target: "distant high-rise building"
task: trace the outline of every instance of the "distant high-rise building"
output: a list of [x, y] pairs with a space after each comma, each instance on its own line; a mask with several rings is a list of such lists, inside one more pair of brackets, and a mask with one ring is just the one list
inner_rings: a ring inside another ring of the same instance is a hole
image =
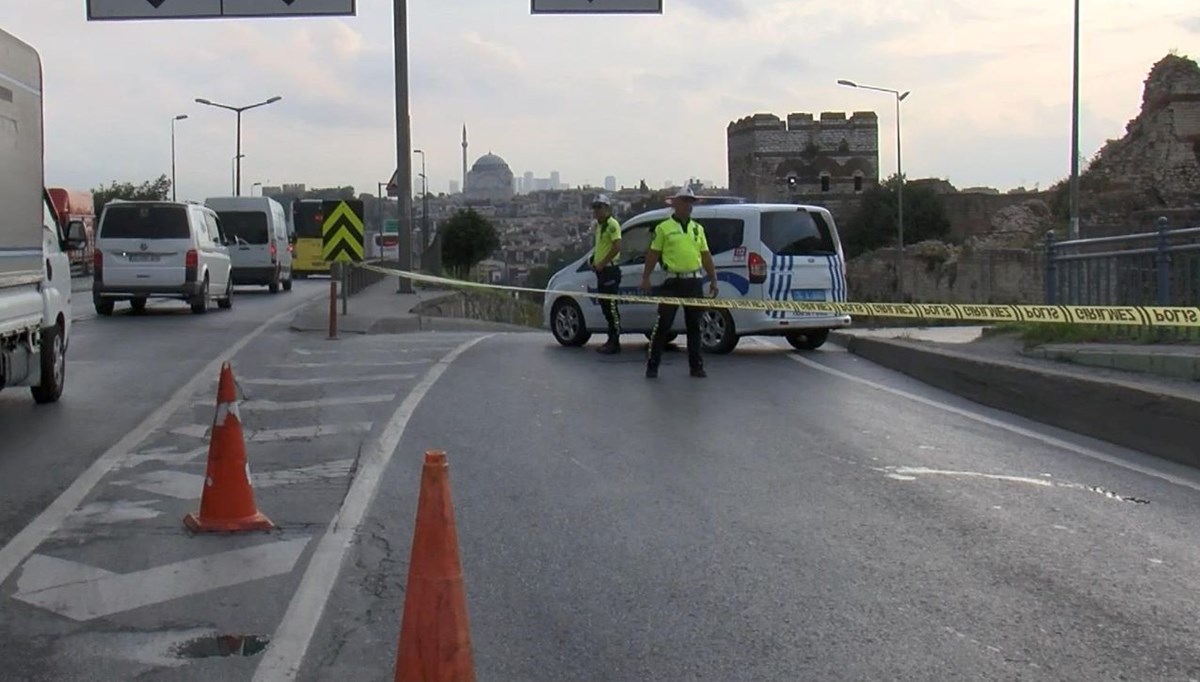
[[605, 191], [612, 192], [616, 191], [616, 180], [615, 176], [610, 175], [605, 177], [604, 182]]
[[526, 171], [523, 176], [523, 182], [521, 192], [526, 194], [531, 193], [535, 190], [534, 175], [531, 171]]
[[449, 183], [450, 194], [454, 195], [460, 192], [460, 182], [452, 179]]
[[552, 171], [550, 175], [550, 190], [557, 190], [561, 189], [560, 174], [558, 171]]

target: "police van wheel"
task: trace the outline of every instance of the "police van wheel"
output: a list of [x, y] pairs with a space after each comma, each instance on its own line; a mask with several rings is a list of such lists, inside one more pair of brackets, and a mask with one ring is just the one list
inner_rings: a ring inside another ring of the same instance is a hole
[[733, 320], [728, 310], [724, 309], [707, 309], [702, 314], [700, 325], [701, 339], [701, 344], [704, 351], [716, 354], [727, 354], [733, 351], [739, 341]]
[[813, 329], [798, 333], [786, 335], [788, 341], [796, 350], [815, 350], [821, 347], [827, 341], [830, 331], [827, 329]]
[[592, 335], [587, 330], [582, 311], [576, 303], [570, 299], [565, 298], [557, 300], [551, 309], [551, 329], [555, 338], [561, 345], [569, 347], [577, 347], [586, 344]]

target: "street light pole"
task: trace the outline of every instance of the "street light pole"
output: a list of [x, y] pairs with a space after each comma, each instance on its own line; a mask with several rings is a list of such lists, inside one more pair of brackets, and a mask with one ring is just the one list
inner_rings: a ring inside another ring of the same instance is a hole
[[1069, 188], [1069, 206], [1070, 220], [1068, 230], [1068, 239], [1077, 239], [1079, 235], [1079, 106], [1080, 102], [1079, 89], [1080, 49], [1080, 0], [1075, 0], [1074, 7], [1073, 83], [1072, 110], [1071, 173]]
[[421, 155], [422, 161], [420, 178], [422, 178], [422, 236], [421, 249], [424, 250], [429, 242], [428, 196], [425, 151], [416, 148], [413, 153]]
[[904, 261], [904, 238], [903, 199], [904, 177], [902, 167], [901, 142], [901, 102], [909, 96], [910, 91], [901, 92], [894, 89], [863, 85], [847, 80], [842, 79], [837, 81], [839, 85], [848, 87], [880, 91], [895, 95], [896, 111], [897, 180], [897, 241], [897, 291], [898, 297], [902, 302], [905, 298], [905, 293], [903, 267]]
[[[408, 82], [408, 65], [406, 0], [393, 0], [394, 62], [396, 126], [396, 166], [398, 197], [398, 218], [401, 222], [401, 227], [398, 231], [398, 256], [400, 270], [410, 270], [412, 263], [412, 202], [411, 139]], [[399, 277], [397, 293], [406, 294], [413, 292], [412, 281], [404, 277]]]
[[246, 111], [271, 104], [279, 101], [283, 98], [279, 96], [274, 96], [264, 101], [249, 105], [238, 107], [217, 103], [204, 98], [196, 98], [195, 102], [205, 105], [224, 109], [235, 112], [237, 118], [236, 131], [236, 154], [235, 158], [236, 164], [234, 183], [234, 196], [240, 196], [240, 160], [243, 156], [241, 152], [241, 114]]
[[175, 115], [171, 122], [171, 177], [172, 201], [177, 201], [176, 190], [176, 146], [175, 142], [176, 138], [175, 129], [175, 125], [177, 121], [187, 119], [188, 115], [185, 114]]
[[240, 168], [240, 160], [244, 155], [238, 153], [231, 161], [231, 184], [236, 184], [238, 177], [236, 169]]

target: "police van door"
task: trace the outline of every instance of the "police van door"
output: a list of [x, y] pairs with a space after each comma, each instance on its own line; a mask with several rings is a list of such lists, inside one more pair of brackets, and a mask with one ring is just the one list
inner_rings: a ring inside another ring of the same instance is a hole
[[[764, 298], [771, 300], [809, 301], [817, 302], [846, 300], [846, 286], [841, 251], [835, 230], [822, 213], [800, 208], [788, 208], [763, 212], [760, 216], [760, 235], [762, 243], [769, 251], [767, 280], [764, 285]], [[774, 311], [769, 315], [776, 319], [798, 319], [826, 316], [823, 314]]]
[[[645, 255], [651, 243], [655, 222], [644, 222], [628, 226], [622, 231], [622, 239], [620, 265], [622, 274], [621, 294], [638, 294], [645, 262]], [[621, 302], [619, 310], [622, 329], [632, 332], [649, 331], [653, 326], [656, 316], [656, 306], [642, 303]], [[655, 268], [651, 278], [651, 283], [655, 288], [663, 282], [664, 277], [660, 268]]]

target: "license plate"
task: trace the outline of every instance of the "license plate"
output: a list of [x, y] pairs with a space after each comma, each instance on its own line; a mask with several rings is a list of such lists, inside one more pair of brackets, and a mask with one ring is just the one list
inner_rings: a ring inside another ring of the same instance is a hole
[[159, 256], [152, 254], [129, 254], [129, 262], [159, 262]]
[[822, 289], [793, 289], [791, 293], [793, 301], [815, 301], [822, 302], [826, 300], [826, 291]]

